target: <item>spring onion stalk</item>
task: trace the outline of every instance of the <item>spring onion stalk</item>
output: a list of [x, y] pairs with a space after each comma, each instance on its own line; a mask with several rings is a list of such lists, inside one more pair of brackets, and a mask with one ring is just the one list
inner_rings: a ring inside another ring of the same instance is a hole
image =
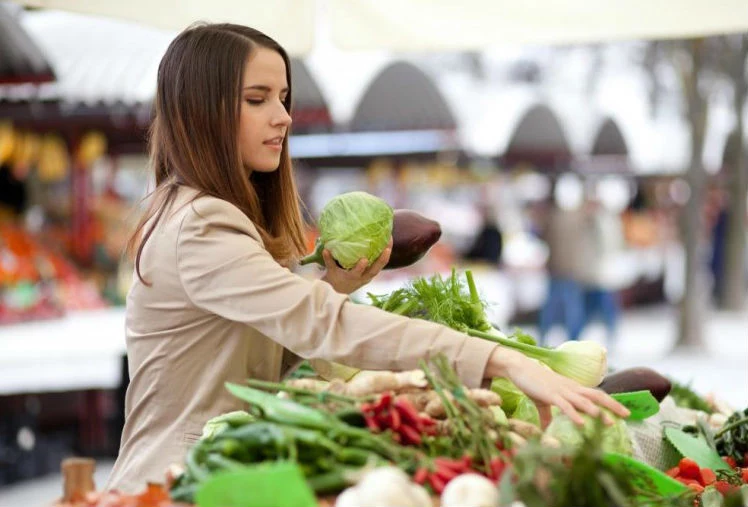
[[549, 349], [530, 345], [499, 336], [495, 333], [472, 330], [468, 330], [469, 335], [495, 342], [499, 344], [519, 351], [529, 357], [536, 359], [545, 364], [558, 373], [574, 380], [587, 387], [596, 387], [601, 383], [607, 371], [607, 354], [605, 348], [595, 342], [589, 341], [567, 341], [555, 349]]

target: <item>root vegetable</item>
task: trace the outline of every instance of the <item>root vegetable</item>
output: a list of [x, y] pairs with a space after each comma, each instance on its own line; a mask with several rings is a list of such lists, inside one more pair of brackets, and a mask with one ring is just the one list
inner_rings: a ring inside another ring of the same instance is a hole
[[422, 370], [412, 370], [410, 371], [397, 372], [385, 371], [362, 371], [353, 378], [346, 386], [346, 394], [352, 396], [362, 396], [389, 391], [399, 392], [400, 390], [414, 388], [423, 388], [427, 386], [425, 375]]
[[482, 407], [496, 406], [500, 406], [502, 402], [501, 396], [491, 390], [478, 388], [469, 390], [468, 393], [469, 398]]
[[304, 389], [316, 392], [322, 392], [327, 390], [330, 386], [330, 382], [327, 381], [309, 378], [302, 378], [298, 379], [294, 379], [286, 381], [286, 384], [290, 387], [301, 389]]
[[528, 438], [538, 437], [542, 435], [542, 431], [538, 427], [531, 423], [517, 419], [509, 419], [509, 424], [510, 430], [514, 432], [527, 439]]
[[413, 391], [398, 395], [398, 398], [402, 397], [410, 402], [416, 410], [420, 412], [424, 412], [427, 405], [434, 397], [437, 394], [433, 391], [422, 391], [412, 392]]
[[[446, 418], [446, 409], [443, 404], [441, 399], [435, 391], [432, 396], [432, 397], [427, 404], [424, 410], [428, 415], [434, 418], [441, 419]], [[452, 400], [454, 399], [453, 395], [448, 392], [443, 393], [447, 399]]]
[[508, 436], [514, 447], [521, 447], [525, 445], [526, 441], [526, 439], [520, 435], [512, 431], [508, 432]]

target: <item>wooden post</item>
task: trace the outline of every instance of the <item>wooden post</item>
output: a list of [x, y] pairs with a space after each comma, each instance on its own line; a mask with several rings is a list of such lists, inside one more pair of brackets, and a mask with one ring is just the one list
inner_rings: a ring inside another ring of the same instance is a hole
[[95, 491], [94, 474], [96, 462], [92, 459], [88, 458], [69, 458], [62, 461], [61, 468], [64, 482], [63, 491], [63, 502], [75, 503], [84, 501], [87, 494]]

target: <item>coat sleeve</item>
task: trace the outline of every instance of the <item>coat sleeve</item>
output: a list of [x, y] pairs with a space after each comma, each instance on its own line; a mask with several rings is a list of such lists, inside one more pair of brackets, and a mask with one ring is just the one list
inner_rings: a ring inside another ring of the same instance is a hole
[[192, 304], [206, 312], [250, 326], [303, 358], [321, 358], [364, 369], [397, 371], [417, 368], [419, 361], [443, 352], [466, 385], [476, 387], [480, 385], [487, 362], [496, 345], [455, 331], [441, 325], [394, 315], [372, 307], [351, 302], [346, 296], [338, 294], [327, 282], [307, 280], [280, 266], [264, 248], [251, 221], [233, 205], [215, 198], [200, 198], [192, 203], [181, 222], [176, 248], [177, 267], [184, 290]]

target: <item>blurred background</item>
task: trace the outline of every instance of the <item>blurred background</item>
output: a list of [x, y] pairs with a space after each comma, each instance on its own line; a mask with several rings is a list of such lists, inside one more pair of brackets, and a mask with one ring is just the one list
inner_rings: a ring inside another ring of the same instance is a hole
[[[400, 6], [400, 22], [384, 16], [389, 0], [358, 12], [331, 9], [342, 3], [322, 0], [274, 5], [290, 13], [267, 30], [292, 52], [294, 107], [290, 145], [300, 189], [308, 210], [310, 251], [315, 239], [314, 219], [329, 198], [349, 190], [364, 190], [386, 199], [394, 208], [411, 208], [441, 223], [443, 237], [424, 259], [409, 268], [385, 272], [354, 297], [387, 292], [415, 277], [471, 268], [495, 324], [506, 331], [518, 326], [550, 346], [571, 338], [598, 340], [608, 347], [611, 367], [648, 366], [740, 409], [748, 405], [748, 167], [747, 94], [748, 26], [691, 30], [689, 20], [674, 17], [661, 38], [641, 19], [642, 32], [603, 34], [608, 28], [579, 20], [526, 32], [505, 29], [513, 20], [497, 21], [491, 41], [445, 29], [441, 34], [418, 15], [421, 1]], [[178, 29], [201, 17], [188, 9], [176, 16], [140, 0], [131, 2], [119, 19], [0, 2], [0, 506], [51, 483], [50, 502], [61, 485], [55, 473], [62, 458], [76, 453], [111, 460], [117, 455], [127, 381], [123, 305], [133, 265], [121, 252], [148, 185], [147, 138], [158, 62]], [[264, 29], [265, 15], [255, 13], [258, 20], [228, 18]], [[303, 268], [303, 276], [319, 276], [314, 268]], [[464, 13], [434, 12], [454, 16], [456, 26]]]

